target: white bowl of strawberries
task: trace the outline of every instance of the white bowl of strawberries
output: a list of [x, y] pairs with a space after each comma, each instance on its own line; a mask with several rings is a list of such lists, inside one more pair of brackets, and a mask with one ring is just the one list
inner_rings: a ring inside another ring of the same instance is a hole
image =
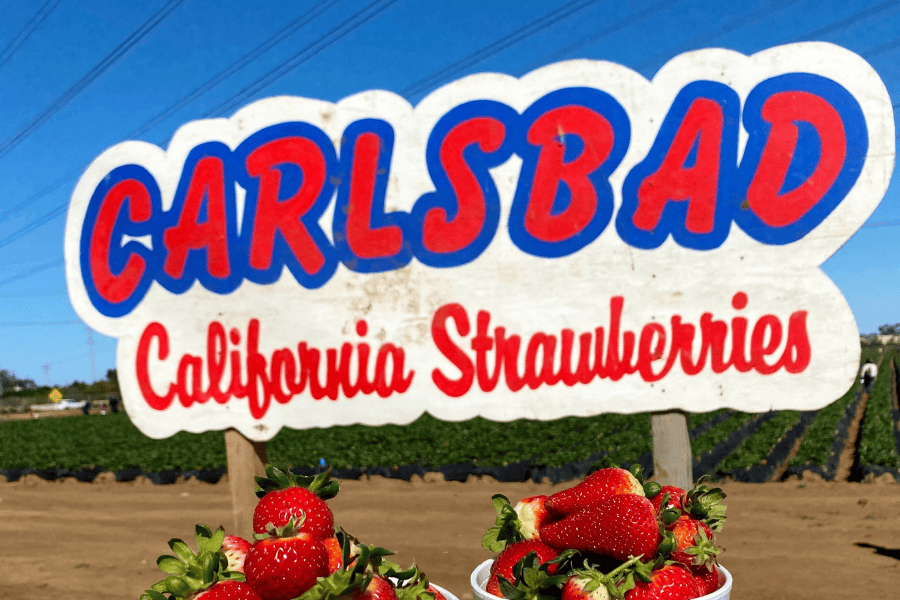
[[492, 498], [497, 515], [495, 523], [485, 534], [482, 546], [498, 554], [477, 567], [470, 577], [476, 600], [531, 600], [537, 598], [568, 600], [729, 600], [732, 583], [731, 574], [718, 564], [715, 536], [724, 523], [724, 492], [700, 482], [691, 491], [650, 482], [642, 484], [639, 466], [633, 472], [616, 468], [599, 469], [574, 486], [551, 495], [525, 498], [513, 506], [502, 494]]
[[387, 559], [392, 552], [380, 547], [363, 544], [335, 525], [333, 513], [325, 501], [337, 493], [340, 485], [325, 473], [315, 477], [296, 477], [286, 469], [281, 470], [269, 465], [266, 469], [267, 477], [257, 477], [257, 495], [260, 499], [253, 516], [254, 542], [200, 525], [195, 530], [197, 553], [180, 539], [169, 540], [174, 555], [161, 556], [156, 563], [169, 576], [155, 584], [141, 596], [142, 600], [459, 600], [442, 587], [433, 585], [415, 565], [405, 570]]

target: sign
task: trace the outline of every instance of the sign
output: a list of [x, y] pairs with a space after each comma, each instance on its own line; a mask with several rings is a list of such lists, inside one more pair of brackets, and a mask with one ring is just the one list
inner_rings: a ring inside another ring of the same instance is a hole
[[63, 395], [57, 388], [52, 388], [54, 389], [48, 394], [48, 399], [55, 403], [61, 402]]
[[415, 107], [396, 94], [376, 89], [332, 103], [299, 97], [271, 97], [251, 104], [229, 118], [187, 122], [164, 149], [144, 142], [128, 141], [108, 149], [91, 164], [73, 192], [66, 233], [67, 278], [72, 304], [90, 327], [118, 339], [117, 365], [124, 403], [138, 428], [153, 437], [234, 427], [250, 439], [264, 442], [283, 426], [303, 428], [355, 423], [407, 423], [427, 411], [440, 419], [550, 419], [568, 415], [730, 407], [747, 411], [820, 408], [845, 392], [857, 372], [860, 337], [843, 295], [818, 267], [863, 224], [885, 194], [894, 166], [894, 124], [890, 97], [875, 71], [861, 57], [829, 43], [798, 43], [748, 56], [716, 48], [673, 57], [651, 81], [619, 64], [582, 59], [548, 65], [519, 79], [496, 73], [472, 75], [439, 88]]

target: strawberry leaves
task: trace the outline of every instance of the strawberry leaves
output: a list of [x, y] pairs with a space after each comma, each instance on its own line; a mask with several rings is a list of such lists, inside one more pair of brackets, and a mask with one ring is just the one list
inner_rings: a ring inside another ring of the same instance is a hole
[[169, 598], [184, 599], [193, 596], [196, 592], [210, 588], [218, 582], [231, 580], [244, 581], [243, 574], [227, 570], [228, 562], [227, 558], [221, 550], [225, 535], [224, 531], [221, 527], [214, 532], [204, 525], [197, 525], [194, 530], [198, 551], [196, 555], [183, 540], [176, 538], [169, 540], [168, 544], [174, 555], [162, 555], [157, 560], [157, 566], [169, 576], [155, 584], [140, 597], [141, 600], [166, 600], [165, 594], [169, 594]]
[[559, 587], [569, 578], [566, 574], [550, 574], [565, 571], [558, 567], [573, 557], [577, 553], [567, 550], [551, 560], [541, 564], [536, 552], [530, 552], [513, 566], [514, 582], [509, 581], [501, 575], [498, 576], [498, 583], [504, 598], [511, 600], [555, 600], [558, 596]]
[[261, 498], [271, 491], [281, 490], [293, 487], [306, 488], [323, 500], [327, 500], [336, 496], [340, 488], [340, 484], [336, 481], [331, 479], [331, 469], [315, 476], [306, 476], [295, 474], [285, 467], [279, 468], [269, 463], [265, 468], [266, 477], [254, 477], [257, 484], [255, 491], [256, 497]]
[[495, 525], [488, 529], [482, 538], [482, 547], [493, 552], [500, 552], [511, 544], [526, 539], [519, 529], [519, 517], [507, 497], [501, 494], [497, 494], [491, 497], [496, 513]]

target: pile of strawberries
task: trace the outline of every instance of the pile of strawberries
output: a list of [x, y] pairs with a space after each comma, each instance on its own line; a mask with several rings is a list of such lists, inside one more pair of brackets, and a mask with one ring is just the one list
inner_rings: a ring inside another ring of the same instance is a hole
[[483, 541], [484, 548], [498, 553], [492, 565], [486, 588], [487, 593], [512, 600], [689, 600], [711, 594], [725, 583], [723, 574], [716, 568], [719, 549], [715, 543], [715, 533], [721, 530], [725, 517], [724, 492], [700, 482], [690, 490], [640, 480], [640, 467], [631, 470], [605, 468], [592, 473], [577, 485], [551, 495], [525, 498], [514, 506], [502, 495], [492, 496], [497, 515], [496, 524], [486, 532]]
[[381, 547], [364, 545], [335, 525], [333, 513], [325, 501], [337, 495], [339, 484], [327, 472], [315, 477], [302, 477], [270, 465], [266, 469], [266, 477], [257, 477], [256, 495], [260, 498], [253, 515], [254, 542], [225, 533], [221, 527], [214, 532], [204, 525], [196, 525], [197, 553], [179, 538], [168, 541], [174, 555], [161, 556], [156, 563], [168, 576], [141, 595], [140, 600], [355, 600], [446, 600], [415, 565], [403, 570], [396, 564], [386, 559], [392, 552]]

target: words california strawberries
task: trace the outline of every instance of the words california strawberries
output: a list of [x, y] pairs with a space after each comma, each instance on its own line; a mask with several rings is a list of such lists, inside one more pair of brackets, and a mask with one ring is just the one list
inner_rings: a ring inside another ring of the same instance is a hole
[[884, 85], [865, 60], [846, 50], [826, 43], [800, 43], [747, 56], [715, 48], [676, 56], [650, 80], [614, 62], [580, 60], [548, 65], [518, 79], [491, 72], [449, 82], [416, 105], [382, 89], [363, 92], [334, 103], [297, 96], [266, 97], [223, 119], [198, 120], [181, 127], [166, 148], [131, 140], [112, 147], [92, 162], [73, 193], [66, 231], [67, 276], [72, 304], [89, 326], [118, 339], [117, 367], [125, 405], [136, 424], [149, 436], [235, 427], [252, 439], [269, 439], [283, 426], [302, 428], [347, 423], [406, 423], [427, 411], [440, 418], [548, 418], [613, 411], [814, 408], [828, 404], [848, 387], [857, 369], [859, 346], [857, 326], [843, 296], [819, 267], [863, 224], [885, 194], [894, 162], [893, 111]]

